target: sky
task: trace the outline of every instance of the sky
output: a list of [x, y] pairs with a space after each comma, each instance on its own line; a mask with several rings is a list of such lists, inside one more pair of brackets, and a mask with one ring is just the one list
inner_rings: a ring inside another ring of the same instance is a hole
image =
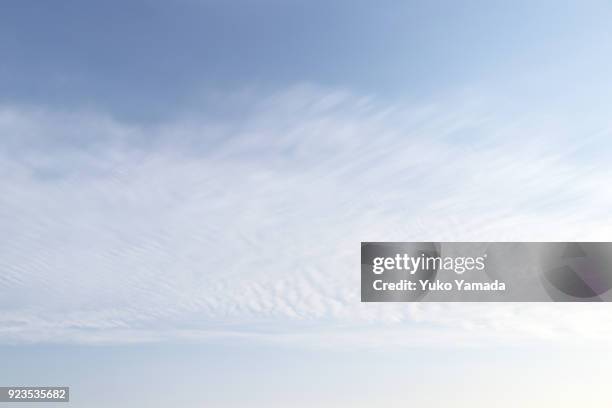
[[610, 241], [612, 193], [606, 187], [612, 175], [610, 138], [612, 7], [604, 1], [430, 2], [206, 1], [202, 0], [105, 2], [4, 0], [0, 17], [0, 228], [0, 385], [70, 385], [74, 407], [205, 407], [416, 405], [426, 407], [544, 406], [569, 407], [579, 403], [606, 404], [604, 368], [609, 366], [612, 308], [593, 304], [361, 304], [359, 296], [359, 242], [369, 241]]

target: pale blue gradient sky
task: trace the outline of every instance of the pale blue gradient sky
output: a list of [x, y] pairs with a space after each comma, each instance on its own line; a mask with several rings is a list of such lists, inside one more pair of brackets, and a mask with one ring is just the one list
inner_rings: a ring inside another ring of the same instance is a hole
[[[72, 386], [70, 406], [99, 408], [111, 406], [119, 408], [178, 406], [184, 408], [215, 407], [265, 407], [274, 406], [311, 407], [369, 407], [373, 406], [437, 408], [444, 405], [461, 408], [512, 407], [521, 406], [527, 408], [593, 406], [609, 401], [608, 373], [612, 360], [606, 350], [585, 348], [511, 348], [447, 349], [383, 350], [372, 352], [352, 352], [344, 350], [322, 351], [233, 344], [224, 346], [216, 345], [149, 345], [104, 347], [26, 346], [0, 348], [0, 360], [12, 370], [2, 369], [0, 380], [3, 384], [68, 384]], [[60, 408], [66, 404], [44, 404], [52, 408]], [[6, 404], [19, 408], [20, 404]]]
[[319, 2], [315, 1], [55, 1], [5, 0], [0, 13], [0, 252], [0, 385], [70, 384], [75, 407], [121, 407], [368, 406], [485, 407], [606, 405], [605, 381], [612, 335], [612, 309], [605, 305], [453, 305], [361, 304], [359, 300], [359, 241], [464, 240], [610, 240], [612, 195], [607, 187], [611, 178], [612, 8], [608, 2], [498, 1]]

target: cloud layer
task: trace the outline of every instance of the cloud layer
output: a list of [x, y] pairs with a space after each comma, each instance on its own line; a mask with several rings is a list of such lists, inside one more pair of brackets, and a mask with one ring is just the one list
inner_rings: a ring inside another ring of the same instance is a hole
[[167, 122], [148, 125], [121, 122], [99, 112], [58, 112], [5, 106], [0, 109], [0, 301], [0, 343], [47, 342], [114, 343], [168, 340], [256, 339], [287, 344], [358, 346], [397, 345], [465, 345], [543, 341], [598, 342], [612, 335], [606, 324], [612, 317], [612, 309], [606, 305], [454, 304], [359, 304], [359, 241], [463, 240], [608, 240], [612, 229], [609, 155], [603, 152], [610, 134], [605, 126], [591, 129], [568, 118], [532, 115], [498, 116], [484, 103], [461, 98], [422, 106], [391, 106], [343, 91], [297, 86], [274, 95], [228, 99], [240, 107], [232, 116], [190, 114]]

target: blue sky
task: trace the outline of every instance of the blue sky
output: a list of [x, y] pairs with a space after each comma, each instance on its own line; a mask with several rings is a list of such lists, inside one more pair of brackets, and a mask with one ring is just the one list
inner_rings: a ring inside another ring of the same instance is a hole
[[[532, 399], [514, 393], [503, 396], [507, 406], [574, 406], [589, 396], [594, 404], [608, 401], [598, 362], [608, 363], [611, 309], [605, 305], [501, 304], [360, 304], [359, 299], [359, 241], [520, 241], [609, 240], [611, 193], [606, 187], [612, 175], [610, 144], [612, 9], [606, 2], [378, 2], [218, 1], [43, 2], [3, 1], [0, 22], [0, 225], [0, 376], [0, 384], [71, 384], [75, 407], [155, 406], [141, 391], [151, 384], [170, 387], [158, 406], [282, 406], [298, 400], [309, 406], [404, 406], [407, 400], [425, 406], [488, 407], [506, 383], [519, 381]], [[473, 376], [490, 391], [481, 397], [461, 379]], [[96, 383], [119, 392], [116, 398], [93, 390]], [[405, 376], [420, 386], [395, 391]], [[578, 382], [563, 370], [585, 373]], [[455, 392], [439, 393], [441, 385]]]
[[253, 88], [276, 91], [300, 82], [316, 83], [321, 86], [347, 88], [356, 93], [412, 100], [427, 99], [484, 83], [488, 86], [543, 96], [555, 100], [567, 93], [554, 89], [578, 81], [581, 86], [569, 90], [572, 95], [587, 86], [595, 95], [598, 89], [588, 84], [604, 82], [610, 52], [608, 23], [611, 13], [606, 2], [501, 1], [431, 2], [420, 1], [371, 3], [362, 1], [314, 2], [249, 1], [235, 2], [184, 0], [176, 2], [145, 1], [115, 2], [62, 1], [46, 4], [34, 1], [6, 1], [3, 5], [0, 28], [3, 55], [1, 83], [3, 101], [75, 108], [90, 107], [123, 115], [148, 119], [191, 108], [209, 93]]

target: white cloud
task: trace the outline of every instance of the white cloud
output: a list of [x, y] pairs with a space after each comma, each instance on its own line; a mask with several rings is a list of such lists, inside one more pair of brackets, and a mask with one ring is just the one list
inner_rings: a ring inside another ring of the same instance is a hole
[[607, 132], [583, 134], [581, 125], [568, 120], [500, 116], [478, 104], [447, 103], [416, 107], [385, 106], [368, 98], [310, 87], [298, 87], [251, 103], [245, 102], [240, 116], [226, 119], [193, 116], [150, 126], [122, 123], [102, 114], [37, 111], [5, 107], [0, 110], [0, 318], [0, 342], [124, 342], [242, 338], [293, 344], [315, 344], [373, 346], [383, 343], [414, 345], [437, 344], [442, 346], [535, 341], [595, 341], [612, 335], [607, 324], [612, 315], [609, 305], [451, 304], [360, 304], [359, 299], [359, 241], [464, 240], [609, 240], [611, 195], [606, 187], [612, 168], [597, 147], [606, 142]]

